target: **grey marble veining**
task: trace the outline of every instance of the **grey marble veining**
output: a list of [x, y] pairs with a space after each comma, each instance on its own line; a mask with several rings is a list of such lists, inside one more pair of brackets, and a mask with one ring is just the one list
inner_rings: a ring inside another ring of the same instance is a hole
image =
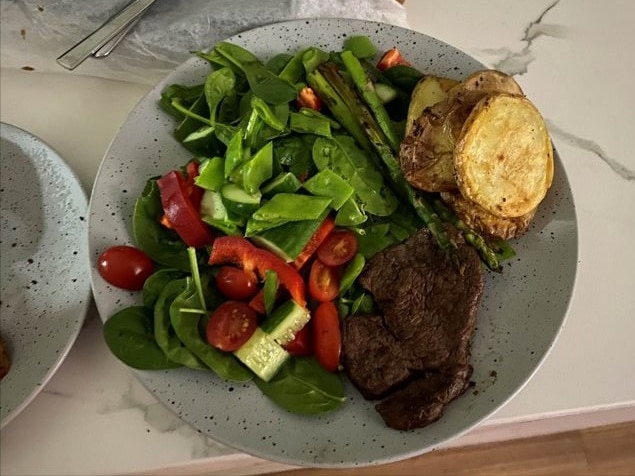
[[501, 58], [492, 63], [493, 68], [507, 73], [511, 75], [521, 75], [526, 74], [529, 64], [536, 59], [532, 50], [533, 42], [538, 38], [544, 36], [559, 38], [563, 37], [566, 32], [566, 28], [561, 25], [542, 23], [547, 14], [560, 3], [560, 0], [556, 0], [548, 6], [533, 20], [525, 27], [521, 42], [525, 45], [519, 50], [514, 50], [509, 47], [503, 47], [492, 49], [481, 49], [479, 52]]
[[604, 162], [619, 176], [627, 181], [631, 181], [635, 180], [635, 170], [630, 169], [622, 164], [617, 160], [607, 155], [607, 154], [599, 144], [592, 140], [580, 137], [561, 128], [555, 125], [553, 121], [547, 120], [548, 128], [552, 136], [580, 149], [585, 150], [595, 155]]

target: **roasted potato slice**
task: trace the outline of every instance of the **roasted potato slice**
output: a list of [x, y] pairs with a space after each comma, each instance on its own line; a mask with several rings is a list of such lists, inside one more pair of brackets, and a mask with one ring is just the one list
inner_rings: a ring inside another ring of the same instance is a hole
[[553, 177], [553, 150], [549, 134], [543, 118], [535, 106], [524, 96], [505, 94], [497, 94], [481, 99], [473, 109], [464, 124], [454, 151], [454, 165], [457, 183], [462, 195], [496, 216], [507, 218], [525, 216], [541, 202], [551, 185]]
[[421, 115], [425, 109], [435, 104], [444, 100], [447, 96], [447, 91], [459, 83], [452, 79], [433, 76], [426, 76], [416, 84], [412, 93], [407, 115], [405, 131], [406, 135], [410, 133], [415, 122]]
[[479, 91], [465, 91], [460, 94], [451, 94], [443, 100], [427, 108], [415, 122], [410, 132], [401, 143], [399, 159], [406, 180], [415, 187], [430, 192], [452, 191], [457, 189], [454, 166], [454, 149], [465, 122], [474, 106], [486, 93]]
[[516, 95], [525, 95], [519, 84], [510, 76], [502, 72], [495, 70], [482, 70], [474, 73], [469, 76], [460, 83], [460, 88], [464, 90], [476, 90], [497, 93], [504, 93]]
[[536, 210], [535, 208], [528, 213], [519, 217], [507, 218], [502, 218], [492, 214], [475, 203], [466, 199], [458, 192], [443, 192], [440, 197], [456, 215], [460, 219], [464, 221], [468, 226], [482, 235], [498, 238], [506, 240], [519, 236], [526, 232], [535, 214]]

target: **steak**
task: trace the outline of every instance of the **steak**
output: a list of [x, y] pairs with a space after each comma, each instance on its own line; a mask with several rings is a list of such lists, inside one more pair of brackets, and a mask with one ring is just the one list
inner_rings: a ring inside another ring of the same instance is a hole
[[381, 315], [365, 316], [351, 316], [344, 321], [342, 330], [344, 367], [350, 380], [366, 399], [387, 398], [376, 406], [388, 426], [398, 429], [410, 429], [424, 426], [439, 418], [447, 404], [466, 390], [472, 370], [469, 363], [471, 338], [474, 332], [477, 308], [483, 289], [483, 279], [480, 260], [475, 250], [456, 236], [458, 265], [444, 254], [429, 231], [424, 229], [419, 231], [404, 243], [387, 248], [370, 259], [358, 282], [373, 295]]

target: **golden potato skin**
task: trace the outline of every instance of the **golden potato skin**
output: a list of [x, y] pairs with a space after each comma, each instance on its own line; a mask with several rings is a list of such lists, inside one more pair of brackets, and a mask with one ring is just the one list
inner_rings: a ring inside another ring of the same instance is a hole
[[525, 95], [519, 84], [510, 76], [505, 73], [495, 70], [488, 69], [475, 72], [462, 81], [460, 85], [461, 89], [466, 90], [477, 90], [495, 93], [505, 93], [515, 95]]
[[440, 197], [454, 213], [471, 228], [483, 236], [507, 240], [517, 237], [523, 234], [527, 231], [537, 209], [532, 210], [528, 213], [519, 217], [507, 218], [502, 218], [492, 214], [475, 203], [466, 199], [458, 192], [443, 192]]
[[407, 136], [411, 131], [416, 121], [421, 115], [425, 109], [443, 100], [447, 97], [447, 93], [443, 88], [438, 78], [431, 76], [425, 76], [423, 79], [419, 80], [412, 92], [410, 103], [408, 109], [405, 130]]
[[496, 216], [507, 218], [519, 217], [530, 213], [544, 198], [553, 180], [553, 149], [547, 128], [541, 115], [534, 105], [524, 96], [505, 94], [496, 94], [482, 99], [477, 103], [464, 124], [454, 151], [454, 162], [457, 184], [462, 195]]
[[414, 123], [409, 133], [401, 143], [399, 158], [400, 165], [408, 182], [416, 188], [430, 192], [452, 191], [457, 189], [454, 166], [454, 152], [456, 143], [462, 131], [463, 125], [473, 108], [488, 93], [481, 91], [465, 91], [454, 88], [452, 93], [440, 101], [426, 108]]

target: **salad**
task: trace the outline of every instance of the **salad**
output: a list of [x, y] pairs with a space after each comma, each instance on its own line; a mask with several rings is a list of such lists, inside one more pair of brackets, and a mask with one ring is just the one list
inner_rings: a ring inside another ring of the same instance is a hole
[[424, 226], [428, 228], [441, 248], [451, 257], [454, 243], [446, 233], [442, 219], [455, 225], [477, 249], [485, 265], [496, 271], [511, 249], [503, 242], [486, 242], [433, 196], [416, 190], [405, 180], [397, 158], [405, 127], [411, 92], [423, 75], [394, 49], [384, 53], [378, 63], [371, 61], [378, 53], [368, 36], [347, 37], [342, 51], [328, 52], [312, 46], [293, 54], [281, 53], [264, 62], [238, 45], [222, 41], [209, 52], [195, 52], [213, 66], [204, 83], [193, 86], [174, 84], [163, 89], [160, 106], [175, 119], [174, 138], [192, 153], [192, 159], [179, 168], [149, 179], [136, 203], [133, 219], [135, 246], [115, 246], [104, 251], [97, 262], [100, 275], [112, 285], [142, 292], [144, 305], [122, 309], [104, 322], [105, 341], [114, 355], [132, 368], [153, 370], [183, 367], [213, 372], [224, 380], [253, 381], [267, 398], [291, 412], [313, 414], [334, 410], [345, 402], [341, 372], [341, 320], [350, 315], [369, 313], [374, 309], [373, 297], [356, 282], [367, 260], [387, 247], [404, 241]]

